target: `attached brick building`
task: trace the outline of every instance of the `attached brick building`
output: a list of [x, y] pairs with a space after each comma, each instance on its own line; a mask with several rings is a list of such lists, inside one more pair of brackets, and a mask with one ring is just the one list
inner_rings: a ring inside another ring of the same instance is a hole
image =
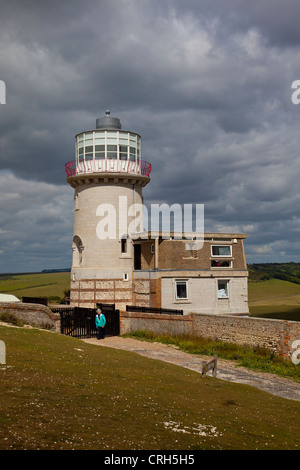
[[[137, 236], [133, 242], [135, 252], [133, 278], [133, 284], [139, 282], [139, 289], [134, 289], [136, 304], [148, 306], [179, 309], [183, 309], [185, 313], [193, 312], [197, 313], [248, 314], [247, 278], [248, 274], [244, 251], [243, 241], [247, 236], [243, 234], [235, 234], [205, 233], [202, 246], [198, 249], [198, 243], [193, 244], [193, 240], [178, 240], [174, 234], [169, 239], [165, 239], [159, 234], [154, 237], [149, 232], [149, 238], [145, 240], [145, 235]], [[142, 284], [145, 288], [142, 293]], [[136, 248], [139, 244], [140, 248]]]

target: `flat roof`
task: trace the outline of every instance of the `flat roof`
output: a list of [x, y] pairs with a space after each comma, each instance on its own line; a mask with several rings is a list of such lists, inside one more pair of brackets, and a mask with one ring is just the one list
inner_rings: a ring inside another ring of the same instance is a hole
[[166, 239], [171, 238], [181, 240], [196, 239], [200, 240], [211, 239], [246, 239], [248, 234], [240, 233], [215, 233], [211, 232], [207, 233], [185, 232], [176, 232], [172, 231], [168, 232], [158, 231], [144, 231], [142, 232], [137, 232], [130, 235], [134, 239], [149, 239], [162, 238]]

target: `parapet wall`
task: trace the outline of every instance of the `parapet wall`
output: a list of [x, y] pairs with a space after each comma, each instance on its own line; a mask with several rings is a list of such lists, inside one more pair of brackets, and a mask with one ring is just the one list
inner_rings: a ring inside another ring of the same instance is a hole
[[56, 332], [60, 332], [60, 315], [54, 313], [46, 306], [39, 304], [24, 303], [20, 302], [14, 303], [0, 303], [0, 313], [7, 312], [14, 315], [17, 319], [26, 323], [27, 324], [37, 327], [45, 328], [56, 331]]
[[120, 314], [120, 330], [121, 334], [132, 333], [138, 330], [147, 330], [156, 333], [179, 335], [184, 334], [191, 334], [222, 341], [236, 343], [240, 345], [244, 345], [264, 347], [278, 355], [285, 357], [290, 360], [294, 351], [293, 346], [294, 341], [300, 340], [300, 322], [244, 317], [239, 316], [219, 315], [194, 314], [182, 316], [124, 312]]

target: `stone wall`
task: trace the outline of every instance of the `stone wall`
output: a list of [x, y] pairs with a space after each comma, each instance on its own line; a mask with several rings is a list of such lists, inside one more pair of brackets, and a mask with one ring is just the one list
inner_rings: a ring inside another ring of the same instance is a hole
[[161, 307], [161, 278], [149, 280], [148, 275], [146, 279], [138, 279], [125, 281], [121, 279], [101, 280], [92, 279], [88, 280], [81, 280], [71, 281], [71, 285], [70, 296], [71, 306], [75, 306], [89, 308], [96, 308], [96, 303], [106, 303], [115, 304], [115, 308], [124, 311], [126, 310], [126, 305], [149, 306], [151, 294], [151, 307]]
[[43, 305], [18, 302], [19, 303], [0, 303], [0, 314], [6, 312], [14, 315], [18, 320], [22, 321], [27, 324], [37, 327], [46, 328], [60, 333], [60, 315], [54, 313], [47, 307]]
[[193, 331], [195, 335], [217, 339], [223, 341], [236, 343], [241, 345], [258, 346], [264, 347], [281, 356], [290, 357], [292, 353], [292, 346], [293, 342], [300, 339], [300, 322], [247, 317], [195, 314], [193, 324], [194, 326]]
[[193, 320], [192, 316], [188, 315], [181, 316], [162, 314], [140, 313], [124, 312], [120, 314], [120, 335], [130, 333], [139, 330], [147, 330], [159, 334], [158, 333], [175, 335], [179, 334], [192, 334], [193, 330]]
[[164, 334], [192, 334], [217, 340], [235, 343], [242, 345], [257, 346], [264, 347], [278, 355], [291, 359], [292, 354], [294, 350], [292, 345], [294, 341], [300, 340], [300, 322], [267, 319], [222, 315], [216, 315], [194, 314], [181, 316], [140, 313], [127, 313], [121, 313], [121, 324], [120, 326], [121, 334], [130, 333], [139, 330], [146, 330]]

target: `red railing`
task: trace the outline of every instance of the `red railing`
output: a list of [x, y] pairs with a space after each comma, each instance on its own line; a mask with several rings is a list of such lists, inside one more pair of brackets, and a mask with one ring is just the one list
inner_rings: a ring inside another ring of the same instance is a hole
[[125, 173], [136, 174], [149, 177], [152, 167], [150, 163], [145, 161], [135, 162], [122, 160], [104, 159], [103, 160], [99, 159], [100, 160], [89, 160], [75, 163], [77, 162], [74, 160], [69, 162], [65, 164], [65, 170], [68, 176], [74, 176], [83, 174], [94, 173], [110, 172], [115, 173]]

